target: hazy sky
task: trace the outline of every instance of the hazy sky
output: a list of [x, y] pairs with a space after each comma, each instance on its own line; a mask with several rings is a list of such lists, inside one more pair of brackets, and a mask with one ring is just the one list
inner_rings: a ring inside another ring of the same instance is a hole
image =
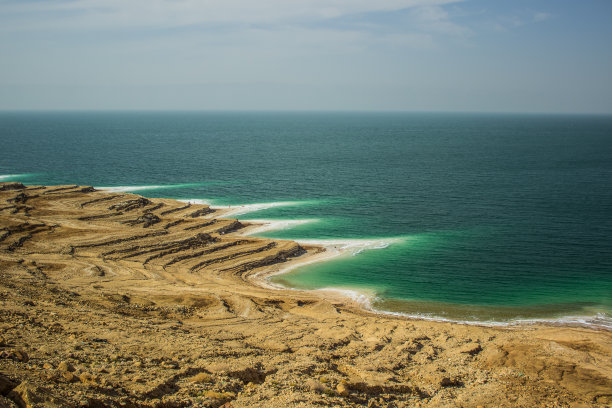
[[598, 0], [173, 0], [0, 0], [0, 109], [168, 109], [249, 110], [367, 110], [573, 112], [612, 113], [612, 0]]

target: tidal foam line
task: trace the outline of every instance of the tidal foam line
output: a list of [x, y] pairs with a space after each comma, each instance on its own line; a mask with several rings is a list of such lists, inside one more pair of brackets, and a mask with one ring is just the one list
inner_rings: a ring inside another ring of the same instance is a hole
[[234, 217], [247, 214], [253, 212], [260, 211], [272, 208], [281, 207], [299, 206], [308, 203], [308, 201], [286, 201], [282, 202], [276, 202], [260, 203], [237, 205], [232, 205], [219, 207], [215, 207], [216, 209], [223, 210], [223, 217]]
[[109, 192], [128, 192], [148, 190], [172, 189], [174, 188], [189, 187], [197, 184], [173, 184], [171, 185], [155, 185], [133, 186], [109, 186], [95, 187], [96, 189]]
[[358, 290], [354, 289], [328, 287], [314, 290], [316, 292], [326, 295], [339, 296], [337, 297], [347, 298], [355, 302], [364, 308], [368, 310], [372, 310], [372, 303], [376, 298], [376, 294], [374, 291], [370, 291], [363, 289]]
[[402, 242], [403, 238], [381, 238], [379, 239], [312, 239], [314, 240], [309, 239], [303, 240], [297, 239], [296, 241], [302, 244], [309, 245], [317, 245], [325, 247], [328, 250], [336, 251], [340, 253], [349, 253], [352, 255], [356, 255], [365, 250], [373, 250], [384, 249], [395, 243]]
[[258, 234], [271, 231], [284, 230], [292, 228], [296, 226], [319, 221], [318, 219], [289, 220], [281, 220], [259, 219], [249, 219], [248, 222], [249, 224], [253, 223], [253, 225], [249, 226], [245, 234], [246, 235], [251, 235]]
[[499, 327], [518, 326], [542, 324], [560, 326], [577, 326], [595, 329], [602, 329], [612, 331], [612, 318], [606, 316], [602, 314], [598, 314], [595, 316], [568, 316], [556, 318], [512, 319], [506, 321], [488, 320], [471, 320], [447, 318], [438, 316], [434, 314], [394, 312], [375, 308], [370, 306], [368, 309], [373, 312], [381, 314], [408, 318], [412, 319], [463, 324], [470, 325], [492, 327]]
[[308, 204], [314, 201], [284, 201], [263, 203], [243, 204], [217, 205], [210, 200], [204, 199], [179, 199], [176, 201], [193, 204], [199, 204], [208, 205], [212, 208], [218, 211], [217, 216], [226, 217], [235, 217], [247, 214], [253, 212], [260, 211], [272, 208], [281, 207], [299, 206]]
[[11, 179], [18, 178], [28, 177], [30, 175], [26, 174], [9, 174], [7, 175], [0, 175], [0, 181], [10, 181]]

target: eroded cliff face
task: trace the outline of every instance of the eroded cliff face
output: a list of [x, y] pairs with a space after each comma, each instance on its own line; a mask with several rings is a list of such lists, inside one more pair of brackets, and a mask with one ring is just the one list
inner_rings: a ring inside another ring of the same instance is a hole
[[339, 299], [323, 298], [313, 293], [268, 289], [250, 283], [253, 276], [308, 257], [316, 248], [303, 248], [295, 243], [242, 236], [243, 223], [220, 218], [207, 206], [123, 194], [99, 192], [84, 186], [24, 186], [17, 183], [0, 183], [0, 406], [113, 406], [156, 407], [191, 406], [261, 407], [362, 406], [394, 407], [413, 406], [606, 406], [612, 402], [612, 337], [609, 332], [563, 327], [492, 328], [409, 320], [371, 314]]

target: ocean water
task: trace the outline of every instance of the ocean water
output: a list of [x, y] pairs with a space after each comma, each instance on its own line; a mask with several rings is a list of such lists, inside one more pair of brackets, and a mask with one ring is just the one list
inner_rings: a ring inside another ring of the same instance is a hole
[[265, 236], [348, 247], [346, 255], [321, 263], [308, 265], [273, 278], [274, 283], [299, 289], [315, 290], [332, 288], [361, 296], [376, 310], [426, 318], [505, 323], [523, 320], [552, 320], [612, 327], [612, 116], [400, 113], [231, 113], [160, 112], [100, 113], [0, 112], [0, 179], [35, 184], [80, 184], [108, 187], [152, 197], [201, 200], [219, 206], [231, 205], [237, 218], [281, 220], [280, 229], [264, 232]]

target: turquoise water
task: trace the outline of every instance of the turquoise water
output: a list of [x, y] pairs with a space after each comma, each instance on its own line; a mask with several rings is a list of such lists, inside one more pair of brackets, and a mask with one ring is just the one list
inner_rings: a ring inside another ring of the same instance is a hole
[[84, 184], [98, 186], [123, 186], [145, 196], [205, 200], [217, 205], [277, 203], [281, 205], [237, 216], [242, 219], [309, 219], [309, 223], [263, 234], [270, 237], [320, 241], [352, 239], [365, 240], [346, 256], [301, 268], [273, 279], [277, 283], [302, 289], [337, 288], [372, 294], [373, 308], [412, 315], [475, 321], [566, 318], [608, 324], [612, 313], [612, 116], [592, 116], [366, 113], [0, 113], [0, 174], [30, 184]]

